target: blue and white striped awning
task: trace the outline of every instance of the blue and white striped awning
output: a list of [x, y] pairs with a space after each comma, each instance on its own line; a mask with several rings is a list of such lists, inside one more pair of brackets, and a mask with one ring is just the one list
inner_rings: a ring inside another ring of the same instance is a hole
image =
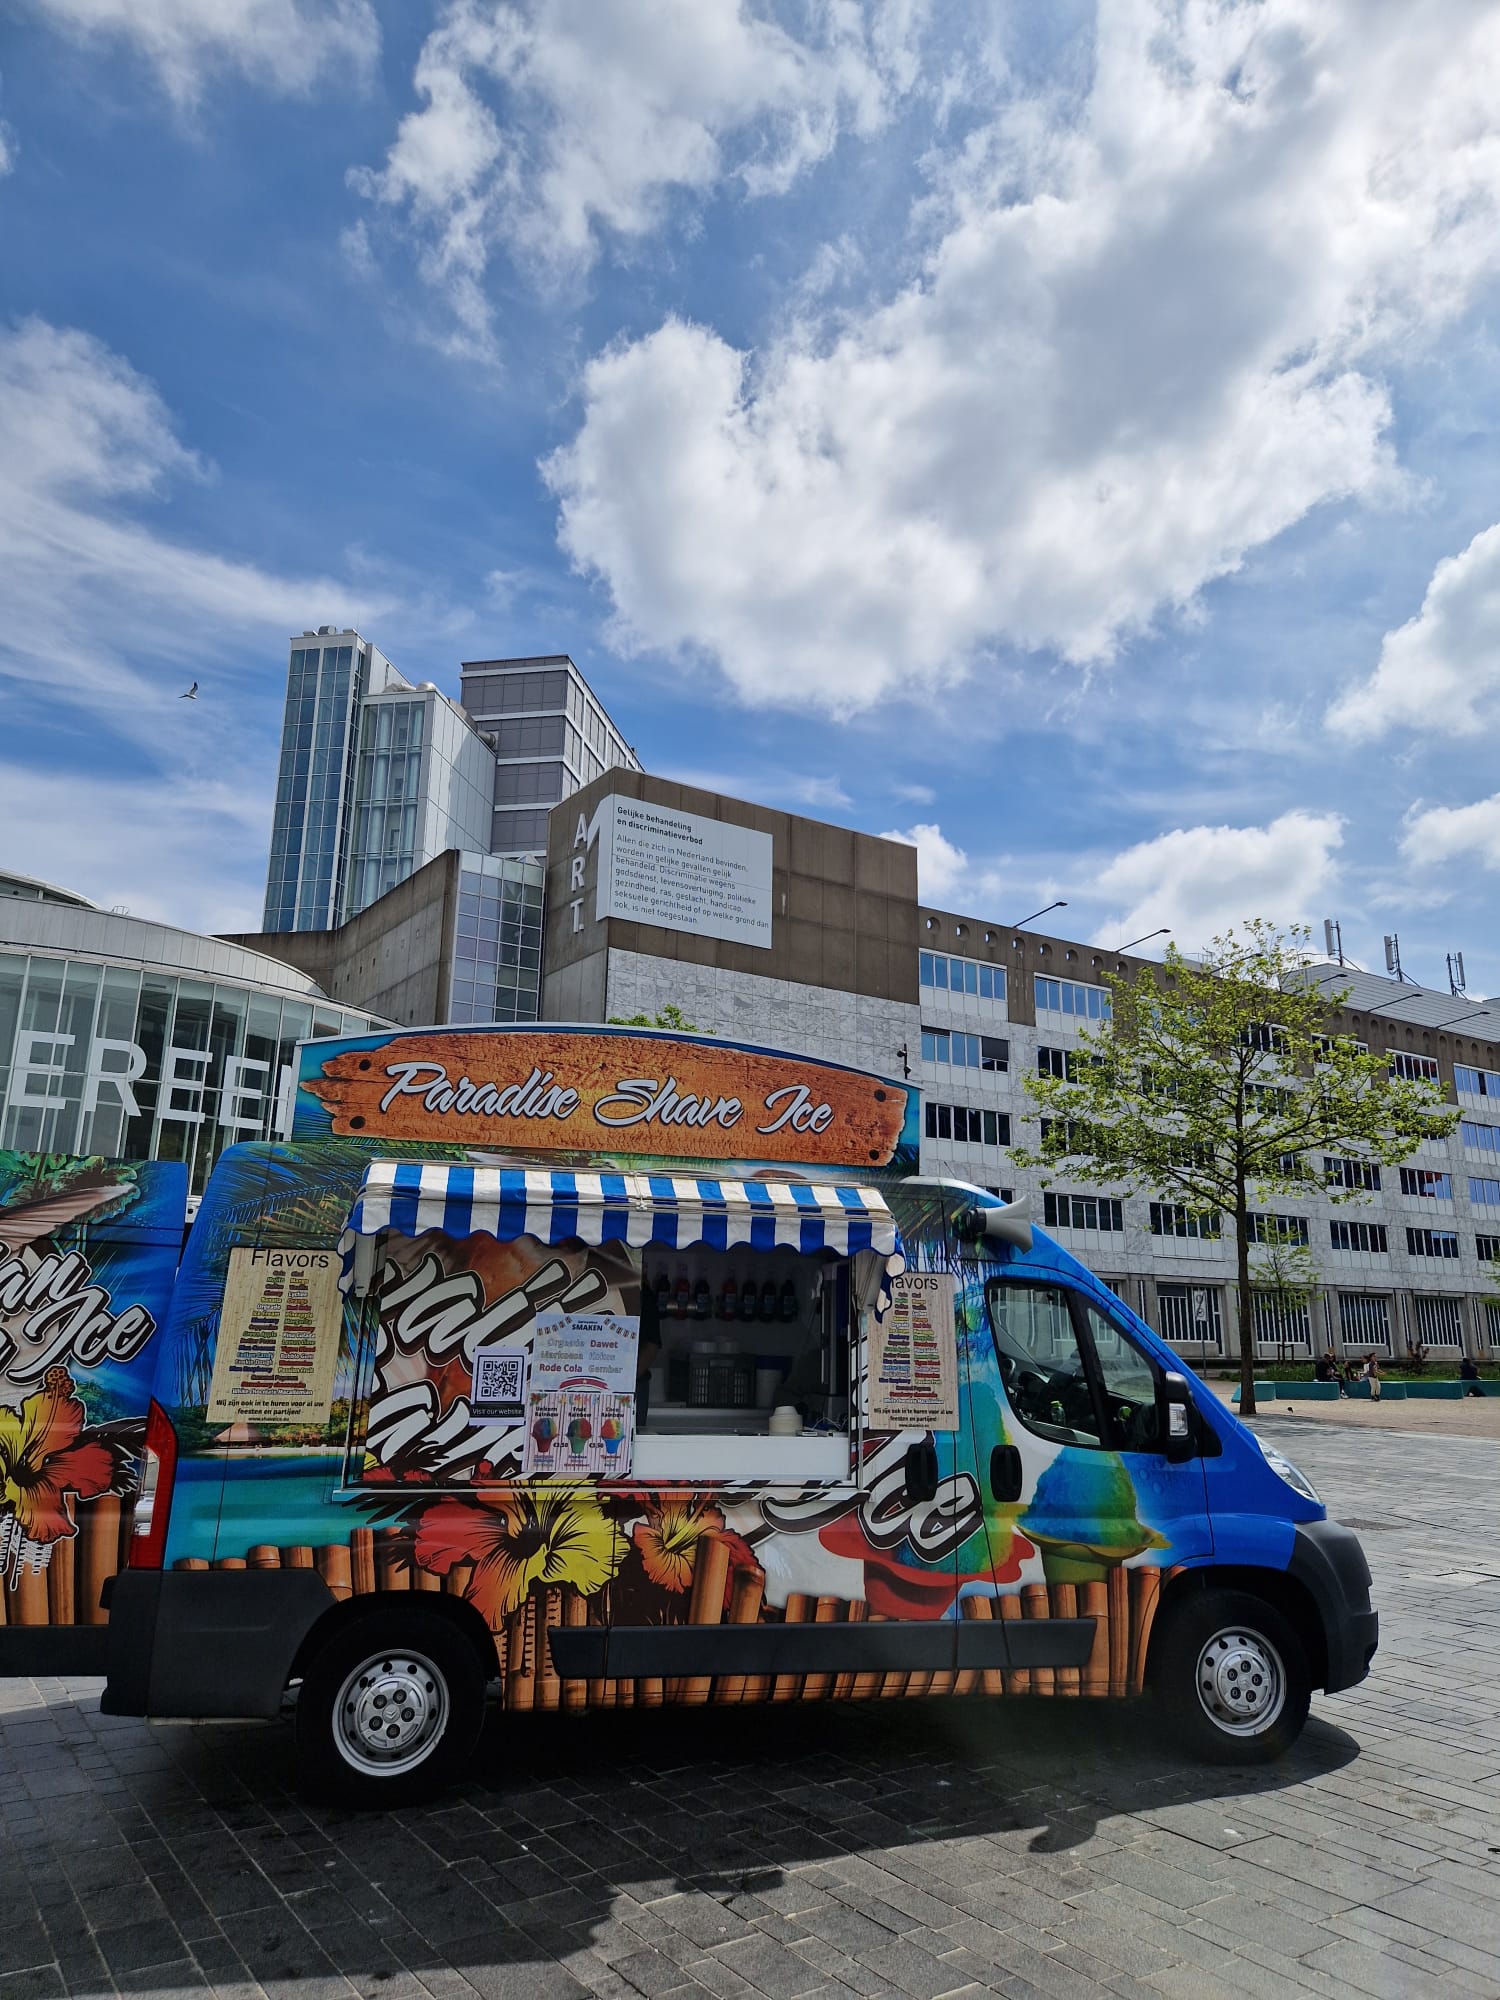
[[435, 1230], [458, 1239], [482, 1233], [504, 1241], [527, 1235], [549, 1244], [622, 1242], [628, 1245], [790, 1247], [805, 1253], [828, 1249], [845, 1255], [868, 1249], [888, 1255], [896, 1248], [896, 1225], [880, 1194], [871, 1188], [825, 1183], [738, 1181], [670, 1176], [503, 1169], [440, 1163], [403, 1163], [376, 1160], [369, 1165], [347, 1227], [354, 1236], [370, 1236], [387, 1229], [408, 1237]]

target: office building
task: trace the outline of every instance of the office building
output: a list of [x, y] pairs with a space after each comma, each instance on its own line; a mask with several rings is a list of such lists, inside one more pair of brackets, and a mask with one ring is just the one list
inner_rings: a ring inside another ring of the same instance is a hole
[[610, 769], [639, 770], [638, 760], [568, 655], [464, 662], [461, 668], [462, 707], [494, 744], [494, 819], [486, 840], [491, 853], [543, 855], [546, 849], [549, 809]]
[[324, 627], [291, 645], [265, 908], [267, 933], [333, 929], [449, 847], [487, 847], [494, 753], [461, 710], [429, 682], [416, 687], [358, 633]]
[[[639, 774], [608, 772], [551, 814], [541, 1017], [567, 1021], [651, 1016], [672, 1004], [700, 1031], [779, 1046], [912, 1079], [922, 1092], [922, 1171], [1030, 1199], [1035, 1216], [1193, 1361], [1206, 1364], [1236, 1355], [1234, 1226], [1119, 1187], [1087, 1185], [1057, 1165], [1044, 1174], [1015, 1165], [1014, 1149], [1039, 1143], [1039, 1115], [1024, 1086], [1027, 1075], [1063, 1072], [1082, 1035], [1109, 1021], [1107, 975], [1131, 972], [1144, 960], [919, 903], [915, 849]], [[1307, 1191], [1269, 1203], [1251, 1222], [1260, 1243], [1274, 1233], [1308, 1248], [1318, 1277], [1315, 1295], [1293, 1308], [1262, 1295], [1254, 1304], [1260, 1353], [1302, 1359], [1325, 1347], [1398, 1356], [1420, 1341], [1439, 1356], [1500, 1346], [1500, 1009], [1333, 966], [1309, 974], [1348, 996], [1339, 1025], [1406, 1075], [1432, 1078], [1464, 1114], [1452, 1138], [1424, 1144], [1405, 1167], [1381, 1170], [1329, 1154], [1309, 1161]], [[1355, 1172], [1361, 1201], [1334, 1204], [1327, 1189]]]
[[279, 1136], [288, 1129], [294, 1044], [310, 1036], [353, 1035], [387, 1023], [376, 1011], [333, 1003], [313, 979], [265, 953], [162, 924], [99, 909], [86, 898], [28, 877], [0, 873], [0, 1149], [186, 1161], [192, 1190], [201, 1190], [214, 1161], [227, 1144]]

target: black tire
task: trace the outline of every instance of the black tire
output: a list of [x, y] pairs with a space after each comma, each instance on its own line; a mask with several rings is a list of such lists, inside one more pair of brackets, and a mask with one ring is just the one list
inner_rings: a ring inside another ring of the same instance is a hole
[[1220, 1764], [1269, 1763], [1287, 1752], [1301, 1733], [1310, 1706], [1311, 1678], [1305, 1649], [1294, 1627], [1275, 1606], [1249, 1593], [1232, 1590], [1213, 1590], [1183, 1596], [1158, 1622], [1150, 1653], [1150, 1687], [1165, 1727], [1200, 1760]]
[[295, 1728], [300, 1780], [305, 1790], [319, 1799], [359, 1806], [401, 1806], [429, 1798], [453, 1781], [470, 1758], [483, 1724], [486, 1671], [466, 1634], [447, 1619], [415, 1607], [371, 1610], [336, 1628], [309, 1663], [297, 1701]]

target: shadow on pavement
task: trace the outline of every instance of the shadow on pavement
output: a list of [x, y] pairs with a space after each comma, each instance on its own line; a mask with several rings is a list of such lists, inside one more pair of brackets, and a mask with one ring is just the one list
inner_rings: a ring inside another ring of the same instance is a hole
[[[132, 1929], [132, 1904], [169, 1917], [179, 1943], [156, 1938], [153, 1988], [345, 1976], [363, 1995], [409, 1993], [457, 1970], [484, 1994], [574, 1995], [585, 1990], [558, 1961], [582, 1952], [601, 1965], [653, 1950], [671, 1972], [718, 1944], [753, 1954], [789, 1913], [826, 1902], [838, 1921], [879, 1927], [884, 1908], [892, 1935], [993, 1909], [998, 1924], [1017, 1873], [1078, 1874], [1074, 1857], [1112, 1816], [1171, 1813], [1171, 1827], [1211, 1846], [1233, 1846], [1230, 1805], [1342, 1768], [1359, 1754], [1353, 1738], [1317, 1719], [1281, 1764], [1245, 1770], [1185, 1764], [1149, 1725], [1149, 1711], [1045, 1702], [940, 1702], [851, 1709], [785, 1704], [738, 1710], [667, 1709], [584, 1718], [491, 1715], [468, 1782], [426, 1808], [368, 1816], [310, 1806], [297, 1796], [289, 1728], [114, 1725], [74, 1711], [78, 1749], [108, 1759], [90, 1795], [63, 1785], [55, 1798], [27, 1801], [40, 1816], [23, 1865], [35, 1885], [51, 1863], [67, 1881], [120, 1886], [120, 1937]], [[107, 1957], [110, 1932], [89, 1914]]]

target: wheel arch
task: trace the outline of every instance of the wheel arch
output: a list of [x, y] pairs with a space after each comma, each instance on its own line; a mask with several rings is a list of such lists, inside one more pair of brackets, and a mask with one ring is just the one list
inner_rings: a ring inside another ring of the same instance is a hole
[[374, 1612], [408, 1614], [414, 1625], [424, 1618], [438, 1619], [463, 1635], [474, 1649], [487, 1680], [496, 1674], [498, 1662], [494, 1636], [476, 1609], [463, 1598], [443, 1593], [386, 1590], [360, 1594], [327, 1607], [302, 1638], [288, 1674], [288, 1683], [302, 1679], [309, 1664], [329, 1638]]
[[1323, 1688], [1328, 1678], [1328, 1643], [1322, 1615], [1308, 1586], [1290, 1573], [1251, 1565], [1208, 1565], [1185, 1570], [1165, 1584], [1148, 1648], [1147, 1669], [1148, 1682], [1175, 1609], [1213, 1590], [1237, 1591], [1260, 1598], [1279, 1611], [1295, 1631], [1304, 1649], [1313, 1686]]

